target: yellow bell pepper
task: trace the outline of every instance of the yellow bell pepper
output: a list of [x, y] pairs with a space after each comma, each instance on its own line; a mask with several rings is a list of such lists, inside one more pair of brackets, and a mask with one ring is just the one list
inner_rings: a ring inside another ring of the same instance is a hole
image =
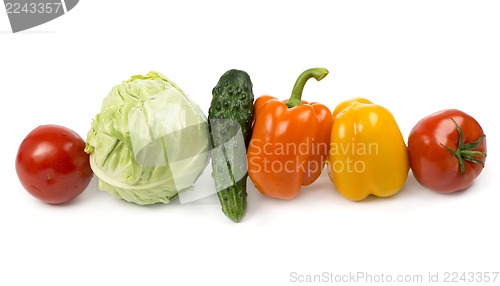
[[409, 162], [406, 144], [398, 126], [392, 114], [384, 107], [376, 105], [364, 98], [356, 98], [340, 103], [333, 112], [333, 122], [331, 135], [330, 150], [328, 158], [328, 169], [330, 178], [334, 183], [338, 191], [344, 196], [353, 201], [361, 201], [371, 194], [380, 197], [387, 197], [395, 194], [401, 190], [406, 181], [409, 170]]

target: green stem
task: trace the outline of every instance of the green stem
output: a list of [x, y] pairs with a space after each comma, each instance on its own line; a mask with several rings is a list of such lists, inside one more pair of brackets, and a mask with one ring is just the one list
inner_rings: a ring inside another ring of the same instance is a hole
[[451, 118], [456, 128], [459, 135], [459, 138], [457, 146], [457, 150], [454, 150], [449, 147], [442, 144], [441, 145], [445, 148], [451, 153], [458, 158], [459, 162], [460, 171], [462, 176], [465, 176], [465, 161], [467, 161], [478, 164], [484, 167], [484, 162], [475, 157], [486, 157], [487, 155], [482, 152], [474, 150], [481, 144], [485, 137], [484, 134], [478, 138], [475, 142], [464, 144], [464, 140], [461, 128], [458, 125], [453, 118]]
[[293, 88], [292, 93], [290, 98], [286, 104], [288, 108], [290, 108], [301, 105], [302, 103], [301, 99], [303, 90], [306, 83], [310, 78], [314, 77], [318, 81], [319, 81], [328, 75], [329, 71], [324, 68], [319, 67], [317, 68], [312, 68], [305, 71], [298, 77], [296, 82]]

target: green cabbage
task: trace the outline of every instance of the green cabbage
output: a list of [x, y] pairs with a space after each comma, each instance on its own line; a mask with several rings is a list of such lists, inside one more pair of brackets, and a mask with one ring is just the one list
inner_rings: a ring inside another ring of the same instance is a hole
[[209, 163], [210, 146], [207, 119], [199, 107], [175, 84], [157, 72], [150, 72], [146, 76], [138, 75], [114, 87], [103, 101], [100, 113], [95, 118], [88, 133], [85, 151], [90, 154], [90, 162], [93, 172], [99, 179], [99, 189], [107, 192], [116, 197], [141, 205], [160, 203], [168, 203], [182, 191], [190, 189]]

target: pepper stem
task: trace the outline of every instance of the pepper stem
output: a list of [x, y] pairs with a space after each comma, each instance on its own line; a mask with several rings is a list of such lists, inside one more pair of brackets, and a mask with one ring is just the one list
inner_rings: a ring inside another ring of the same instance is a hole
[[290, 108], [301, 105], [302, 103], [301, 99], [304, 87], [306, 83], [310, 78], [314, 77], [318, 81], [319, 81], [328, 75], [329, 71], [324, 68], [319, 67], [317, 68], [312, 68], [305, 71], [298, 77], [293, 88], [290, 98], [286, 104], [288, 108]]
[[460, 171], [462, 176], [465, 176], [465, 161], [467, 161], [478, 164], [484, 167], [484, 161], [479, 160], [474, 156], [481, 157], [486, 157], [487, 155], [482, 152], [474, 150], [481, 144], [485, 137], [484, 133], [474, 142], [464, 144], [464, 141], [462, 131], [458, 124], [457, 124], [453, 118], [451, 118], [456, 128], [459, 135], [459, 139], [457, 149], [455, 151], [449, 147], [442, 144], [441, 145], [445, 148], [451, 153], [458, 158]]

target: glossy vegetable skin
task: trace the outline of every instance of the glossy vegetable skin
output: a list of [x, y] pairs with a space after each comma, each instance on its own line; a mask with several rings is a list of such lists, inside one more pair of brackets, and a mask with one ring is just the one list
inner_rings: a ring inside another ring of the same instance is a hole
[[312, 183], [321, 175], [327, 155], [332, 121], [330, 110], [323, 104], [301, 100], [303, 88], [308, 79], [312, 77], [319, 81], [327, 75], [328, 71], [323, 68], [308, 69], [298, 77], [289, 100], [282, 101], [270, 96], [260, 96], [255, 103], [255, 120], [253, 133], [248, 152], [248, 170], [250, 178], [258, 190], [266, 196], [281, 199], [292, 199], [298, 195], [302, 187]]
[[410, 132], [408, 143], [408, 149], [411, 167], [415, 178], [423, 186], [434, 191], [444, 193], [450, 193], [463, 190], [469, 187], [482, 171], [486, 160], [486, 139], [482, 128], [474, 118], [462, 111], [454, 109], [440, 111], [430, 115], [419, 121]]
[[68, 128], [56, 125], [43, 125], [31, 131], [21, 143], [18, 151], [15, 164], [18, 177], [25, 189], [33, 196], [49, 204], [61, 204], [66, 203], [74, 199], [85, 190], [93, 176], [89, 163], [89, 155], [84, 152], [85, 144], [84, 140], [76, 133]]
[[409, 170], [409, 162], [406, 144], [395, 119], [389, 110], [379, 105], [374, 104], [365, 98], [356, 98], [340, 103], [333, 112], [333, 124], [331, 132], [331, 141], [328, 162], [329, 175], [340, 194], [353, 201], [361, 201], [371, 194], [380, 197], [387, 197], [398, 193], [403, 187], [406, 181]]
[[249, 75], [244, 71], [232, 69], [223, 74], [212, 91], [212, 99], [208, 117], [210, 136], [212, 147], [212, 174], [223, 213], [234, 222], [240, 222], [245, 215], [247, 207], [247, 196], [246, 187], [248, 174], [247, 173], [246, 150], [252, 134], [253, 113], [254, 109], [253, 103], [254, 97], [252, 89], [253, 85]]

